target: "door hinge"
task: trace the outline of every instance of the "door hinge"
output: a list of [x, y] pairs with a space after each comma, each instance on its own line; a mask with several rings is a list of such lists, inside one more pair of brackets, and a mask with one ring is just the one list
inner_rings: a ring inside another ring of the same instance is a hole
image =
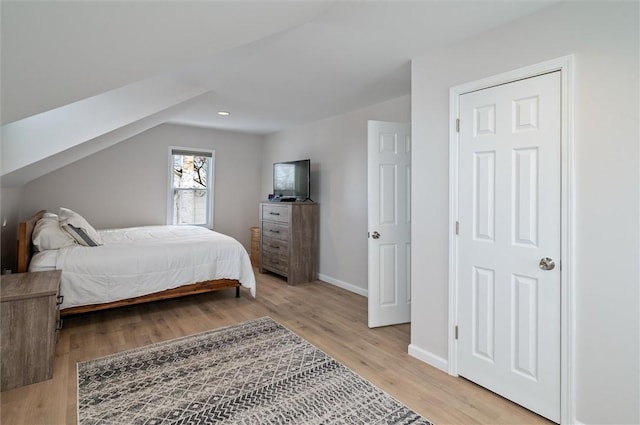
[[458, 340], [458, 325], [456, 325], [455, 328], [455, 339]]
[[456, 221], [455, 232], [456, 230], [456, 235], [459, 235], [459, 221]]
[[370, 238], [370, 232], [367, 232], [367, 237]]
[[456, 120], [456, 132], [460, 132], [460, 120], [458, 117]]

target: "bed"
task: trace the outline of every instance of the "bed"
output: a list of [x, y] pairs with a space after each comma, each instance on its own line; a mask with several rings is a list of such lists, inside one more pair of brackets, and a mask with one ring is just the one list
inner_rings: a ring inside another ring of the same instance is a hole
[[238, 297], [241, 286], [246, 287], [255, 298], [256, 283], [249, 257], [243, 246], [233, 238], [198, 226], [146, 226], [96, 231], [101, 239], [100, 246], [85, 246], [75, 243], [56, 249], [47, 249], [36, 252], [33, 241], [33, 236], [40, 220], [52, 214], [41, 211], [19, 225], [18, 240], [18, 272], [39, 271], [57, 269], [62, 270], [61, 287], [62, 302], [60, 313], [64, 316], [226, 289], [235, 288]]

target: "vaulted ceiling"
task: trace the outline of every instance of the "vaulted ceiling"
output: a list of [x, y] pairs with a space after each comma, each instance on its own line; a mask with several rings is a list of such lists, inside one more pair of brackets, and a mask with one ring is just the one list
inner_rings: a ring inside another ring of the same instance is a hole
[[[552, 2], [536, 1], [139, 1], [1, 1], [1, 113], [3, 128], [2, 179], [19, 185], [34, 170], [19, 170], [42, 161], [63, 151], [76, 150], [76, 155], [67, 155], [67, 161], [49, 163], [47, 171], [93, 151], [76, 147], [91, 140], [97, 151], [158, 123], [169, 122], [264, 134], [334, 115], [410, 93], [410, 59], [491, 29], [548, 6]], [[55, 147], [49, 152], [25, 158], [25, 153], [48, 144]], [[230, 117], [220, 117], [215, 113], [220, 110], [231, 111]]]

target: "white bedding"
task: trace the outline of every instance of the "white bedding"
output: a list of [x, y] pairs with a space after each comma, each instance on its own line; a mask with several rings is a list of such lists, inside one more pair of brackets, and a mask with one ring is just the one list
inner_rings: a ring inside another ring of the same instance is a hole
[[146, 226], [140, 227], [97, 231], [105, 245], [92, 247], [78, 245], [35, 254], [30, 265], [30, 271], [42, 270], [52, 266], [51, 252], [56, 252], [55, 268], [62, 270], [61, 293], [64, 297], [61, 308], [110, 302], [135, 297], [202, 281], [227, 278], [240, 280], [242, 286], [250, 289], [251, 294], [255, 297], [256, 283], [249, 257], [243, 246], [233, 238], [198, 226]]

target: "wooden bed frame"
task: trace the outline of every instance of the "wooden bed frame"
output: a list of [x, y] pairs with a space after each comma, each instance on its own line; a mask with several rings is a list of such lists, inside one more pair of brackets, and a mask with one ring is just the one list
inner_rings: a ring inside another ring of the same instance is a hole
[[[209, 292], [230, 288], [236, 288], [236, 297], [240, 297], [240, 284], [239, 280], [225, 279], [199, 282], [142, 296], [112, 302], [67, 308], [60, 311], [61, 316], [108, 309], [137, 304]], [[18, 273], [27, 272], [29, 264], [34, 252], [32, 241], [32, 234], [38, 220], [41, 219], [45, 212], [43, 209], [24, 222], [19, 223], [18, 236], [18, 263], [17, 268]]]

